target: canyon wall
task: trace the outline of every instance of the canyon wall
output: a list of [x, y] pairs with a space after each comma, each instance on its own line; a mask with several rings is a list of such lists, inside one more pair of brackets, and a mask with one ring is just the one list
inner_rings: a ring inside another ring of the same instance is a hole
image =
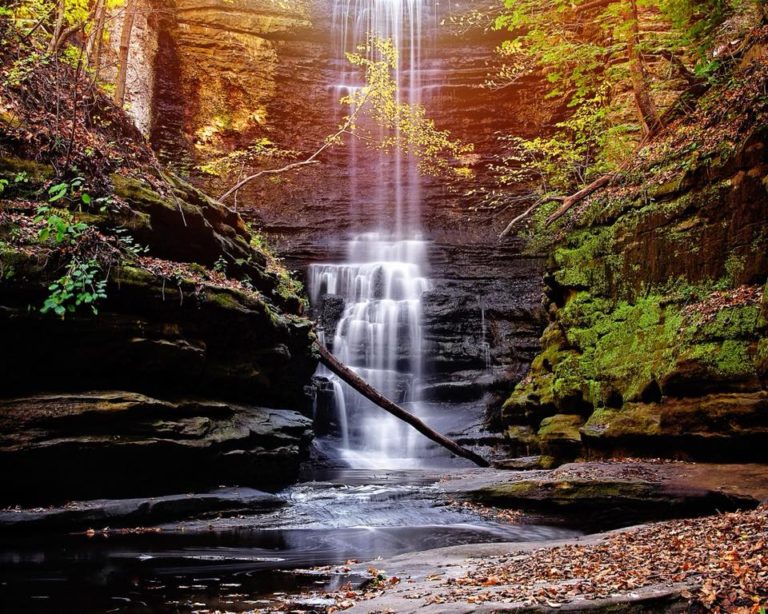
[[768, 82], [768, 65], [764, 62], [768, 32], [764, 26], [751, 35], [757, 39], [723, 82], [713, 87], [694, 107], [638, 153], [631, 167], [610, 187], [575, 208], [572, 217], [558, 229], [559, 239], [551, 248], [547, 280], [549, 323], [542, 338], [542, 351], [535, 359], [528, 375], [507, 400], [500, 415], [511, 441], [558, 459], [607, 454], [678, 456], [684, 458], [765, 461], [768, 438], [767, 306], [764, 289], [768, 272], [766, 224], [768, 217], [768, 106], [763, 93]]
[[[541, 102], [538, 83], [532, 81], [502, 93], [481, 87], [493, 65], [494, 35], [478, 30], [459, 31], [448, 25], [452, 17], [473, 7], [473, 2], [454, 12], [442, 6], [428, 19], [423, 38], [423, 103], [438, 127], [475, 146], [471, 164], [476, 176], [463, 184], [428, 178], [423, 186], [423, 232], [431, 242], [429, 274], [435, 286], [425, 299], [425, 355], [429, 394], [439, 397], [461, 387], [464, 395], [479, 397], [490, 384], [508, 388], [508, 378], [519, 379], [536, 350], [544, 318], [540, 303], [543, 258], [521, 254], [522, 244], [515, 240], [499, 243], [496, 237], [508, 218], [482, 209], [479, 190], [489, 184], [485, 166], [500, 134], [534, 135], [546, 127], [556, 109]], [[166, 161], [213, 194], [224, 192], [228, 182], [210, 172], [210, 161], [256, 143], [272, 143], [302, 159], [314, 152], [335, 129], [345, 113], [336, 84], [344, 64], [332, 35], [332, 0], [285, 5], [264, 0], [215, 1], [175, 0], [158, 21], [151, 141]], [[378, 186], [380, 172], [387, 183], [395, 180], [393, 165], [383, 168], [380, 155], [359, 145], [355, 148], [357, 180], [351, 189], [348, 162], [353, 150], [349, 144], [327, 150], [320, 164], [295, 172], [256, 180], [229, 202], [250, 222], [267, 233], [289, 266], [303, 274], [310, 263], [343, 259], [343, 241], [351, 235], [374, 228], [377, 213], [389, 205]], [[281, 166], [283, 160], [265, 159], [262, 168]], [[255, 169], [243, 165], [242, 176]]]

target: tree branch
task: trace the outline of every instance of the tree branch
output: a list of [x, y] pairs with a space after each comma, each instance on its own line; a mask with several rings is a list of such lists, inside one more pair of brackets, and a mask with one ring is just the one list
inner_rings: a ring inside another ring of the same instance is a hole
[[513, 219], [509, 223], [505, 228], [499, 235], [499, 239], [503, 238], [509, 234], [515, 226], [517, 222], [527, 217], [530, 213], [536, 209], [546, 201], [543, 199], [538, 199], [524, 212]]
[[260, 171], [243, 179], [225, 193], [218, 197], [218, 200], [222, 202], [245, 185], [250, 182], [264, 175], [284, 173], [297, 168], [318, 163], [320, 162], [309, 157], [309, 159], [289, 164], [283, 167], [275, 169], [269, 169]]
[[243, 179], [219, 197], [218, 200], [222, 202], [245, 185], [250, 182], [264, 175], [282, 173], [302, 167], [318, 163], [316, 159], [319, 155], [333, 144], [342, 135], [350, 132], [349, 129], [353, 124], [355, 119], [365, 104], [370, 94], [370, 89], [369, 89], [353, 113], [347, 117], [336, 133], [326, 139], [323, 145], [309, 157], [303, 161], [292, 163], [280, 168], [263, 170]]

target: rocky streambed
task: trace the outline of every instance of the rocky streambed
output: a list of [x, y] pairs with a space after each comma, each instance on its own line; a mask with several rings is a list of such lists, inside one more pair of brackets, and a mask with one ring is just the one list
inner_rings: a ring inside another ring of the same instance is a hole
[[[362, 611], [498, 611], [499, 604], [524, 603], [503, 578], [489, 580], [497, 567], [511, 577], [522, 556], [551, 557], [561, 566], [564, 557], [592, 556], [590, 548], [619, 548], [617, 540], [647, 544], [644, 557], [652, 549], [654, 529], [696, 531], [706, 520], [654, 524], [637, 539], [626, 528], [607, 535], [599, 531], [675, 516], [690, 516], [757, 507], [768, 498], [768, 474], [759, 466], [632, 461], [570, 464], [553, 471], [515, 471], [454, 468], [400, 471], [327, 470], [305, 473], [299, 484], [270, 494], [242, 487], [161, 497], [82, 502], [47, 508], [9, 508], [0, 513], [0, 530], [7, 545], [0, 560], [4, 582], [0, 587], [0, 605], [6, 611], [117, 612], [238, 611], [333, 611], [354, 606]], [[638, 602], [641, 611], [660, 611], [698, 583], [690, 574], [671, 589], [667, 578], [625, 586], [627, 591], [587, 592], [580, 605]], [[538, 563], [527, 568], [532, 584], [528, 606], [547, 608], [574, 602], [570, 586]], [[549, 599], [536, 597], [544, 585], [552, 585]], [[763, 521], [759, 511], [749, 526]]]

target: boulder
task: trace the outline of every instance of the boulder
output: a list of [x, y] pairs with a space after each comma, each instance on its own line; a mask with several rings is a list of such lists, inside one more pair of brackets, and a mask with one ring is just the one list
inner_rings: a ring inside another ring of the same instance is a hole
[[483, 477], [483, 482], [467, 482], [472, 488], [465, 489], [460, 483], [447, 485], [447, 489], [458, 494], [463, 491], [472, 499], [488, 505], [537, 511], [558, 516], [568, 515], [569, 521], [589, 530], [602, 530], [662, 518], [696, 516], [725, 511], [755, 508], [768, 498], [768, 473], [764, 466], [755, 464], [732, 465], [680, 463], [627, 462], [587, 462], [566, 464], [552, 471], [517, 472]]

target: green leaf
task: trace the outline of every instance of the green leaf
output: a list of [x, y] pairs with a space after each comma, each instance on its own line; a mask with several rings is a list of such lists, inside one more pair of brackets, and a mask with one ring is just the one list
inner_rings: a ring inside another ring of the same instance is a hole
[[49, 202], [54, 202], [59, 200], [66, 196], [69, 187], [67, 183], [59, 183], [49, 188], [48, 192], [49, 196]]

